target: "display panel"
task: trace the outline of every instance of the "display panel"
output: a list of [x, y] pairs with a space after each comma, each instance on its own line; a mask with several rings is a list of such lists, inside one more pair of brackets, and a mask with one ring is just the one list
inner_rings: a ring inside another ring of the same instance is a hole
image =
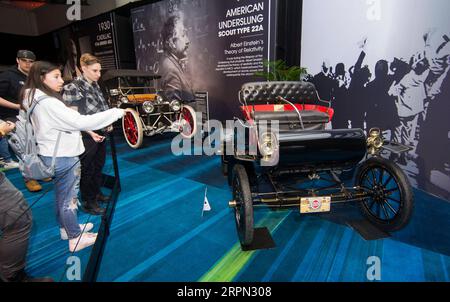
[[[209, 96], [210, 117], [224, 121], [239, 113], [236, 108], [238, 91], [243, 83], [255, 80], [254, 72], [263, 71], [263, 60], [272, 58], [270, 41], [276, 1], [266, 0], [225, 1], [213, 0], [199, 0], [193, 1], [181, 0], [171, 1], [153, 3], [133, 10], [131, 18], [133, 26], [137, 68], [146, 71], [152, 71], [163, 76], [163, 91], [174, 89], [184, 91], [178, 96], [186, 101], [190, 99], [195, 91], [207, 91]], [[174, 25], [180, 33], [178, 41], [184, 45], [180, 45], [179, 55], [170, 55], [168, 49], [173, 48], [172, 29]], [[177, 80], [171, 80], [174, 76]]]
[[116, 69], [118, 65], [116, 57], [115, 45], [116, 41], [114, 34], [114, 24], [112, 18], [112, 13], [108, 13], [86, 20], [79, 22], [60, 30], [56, 34], [60, 49], [60, 56], [59, 61], [63, 63], [63, 77], [65, 81], [69, 82], [75, 77], [81, 74], [79, 63], [79, 59], [83, 53], [90, 53], [100, 59], [104, 70], [112, 69]]

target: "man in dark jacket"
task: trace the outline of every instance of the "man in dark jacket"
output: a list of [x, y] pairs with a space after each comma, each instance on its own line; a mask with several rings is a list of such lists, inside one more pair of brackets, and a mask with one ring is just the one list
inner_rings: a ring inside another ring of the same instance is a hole
[[[0, 119], [7, 121], [15, 122], [20, 109], [20, 92], [27, 79], [27, 77], [33, 63], [37, 59], [34, 53], [28, 50], [18, 50], [16, 60], [17, 64], [18, 65], [0, 74]], [[18, 168], [18, 163], [13, 161], [8, 148], [8, 144], [6, 139], [2, 139], [0, 142], [0, 156], [2, 159], [4, 169]], [[36, 192], [42, 189], [41, 185], [35, 180], [31, 180], [25, 179], [26, 188], [31, 192]]]
[[11, 68], [0, 74], [0, 119], [6, 120], [15, 121], [20, 109], [20, 104], [19, 95], [21, 90], [27, 79], [27, 77], [32, 65], [36, 58], [33, 52], [26, 50], [19, 50], [17, 54], [17, 66]]

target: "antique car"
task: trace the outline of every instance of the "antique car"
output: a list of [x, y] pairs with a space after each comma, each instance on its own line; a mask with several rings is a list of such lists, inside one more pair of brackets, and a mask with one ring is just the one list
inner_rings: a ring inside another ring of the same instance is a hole
[[236, 118], [234, 129], [227, 129], [223, 145], [222, 162], [222, 170], [232, 188], [233, 198], [229, 205], [234, 211], [238, 235], [242, 248], [251, 245], [254, 239], [254, 208], [265, 207], [273, 210], [294, 207], [302, 214], [312, 214], [330, 212], [333, 204], [352, 201], [359, 203], [362, 212], [372, 225], [385, 232], [396, 231], [406, 226], [412, 214], [413, 208], [413, 194], [411, 186], [403, 171], [393, 162], [383, 158], [383, 152], [406, 152], [408, 147], [392, 142], [385, 141], [380, 129], [371, 129], [366, 137], [362, 129], [331, 129], [330, 125], [334, 112], [329, 103], [320, 99], [313, 84], [306, 82], [260, 82], [244, 84], [239, 93], [240, 108], [243, 115], [242, 119]]
[[102, 77], [103, 83], [106, 88], [106, 92], [111, 106], [121, 108], [130, 108], [131, 110], [123, 117], [122, 122], [123, 133], [127, 142], [131, 148], [138, 149], [142, 144], [144, 135], [151, 136], [168, 132], [176, 132], [181, 134], [184, 138], [188, 139], [193, 137], [197, 130], [197, 126], [196, 113], [192, 107], [183, 103], [178, 100], [167, 99], [158, 84], [161, 77], [152, 73], [134, 70], [109, 70]]

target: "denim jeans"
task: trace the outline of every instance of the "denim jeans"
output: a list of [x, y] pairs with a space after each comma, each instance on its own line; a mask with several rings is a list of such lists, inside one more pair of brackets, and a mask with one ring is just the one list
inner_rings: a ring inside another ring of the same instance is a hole
[[[56, 158], [55, 167], [54, 187], [56, 202], [56, 217], [60, 227], [66, 230], [69, 239], [73, 239], [79, 236], [81, 232], [78, 222], [77, 216], [78, 204], [78, 198], [80, 178], [80, 165], [78, 157], [61, 157]], [[52, 157], [47, 157], [41, 156], [44, 163], [48, 166], [50, 166], [52, 161]]]
[[9, 151], [9, 147], [8, 143], [7, 138], [0, 138], [0, 159], [6, 162], [8, 162], [12, 160], [12, 157]]

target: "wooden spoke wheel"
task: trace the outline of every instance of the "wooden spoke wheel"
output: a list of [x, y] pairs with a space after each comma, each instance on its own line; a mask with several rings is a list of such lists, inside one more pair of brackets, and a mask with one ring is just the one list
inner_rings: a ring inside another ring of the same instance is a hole
[[130, 147], [134, 149], [138, 149], [142, 145], [144, 133], [143, 135], [143, 127], [141, 121], [139, 117], [139, 113], [133, 110], [126, 113], [122, 120], [122, 126], [124, 135], [126, 140]]
[[197, 125], [196, 114], [192, 107], [185, 105], [183, 105], [180, 115], [179, 119], [180, 125], [180, 132], [183, 138], [188, 139], [192, 138], [196, 133], [197, 131]]
[[243, 165], [238, 164], [234, 166], [233, 171], [232, 185], [233, 191], [233, 198], [237, 204], [234, 210], [235, 212], [235, 218], [237, 230], [240, 242], [242, 246], [247, 246], [251, 244], [253, 240], [254, 234], [254, 224], [253, 207], [250, 186], [247, 173]]
[[370, 197], [361, 202], [361, 208], [363, 213], [369, 221], [381, 229], [388, 232], [398, 230], [406, 226], [412, 215], [414, 205], [413, 198], [413, 192], [407, 177], [399, 167], [394, 163], [379, 157], [373, 157], [365, 162], [360, 166], [356, 175], [356, 185], [370, 192]]

